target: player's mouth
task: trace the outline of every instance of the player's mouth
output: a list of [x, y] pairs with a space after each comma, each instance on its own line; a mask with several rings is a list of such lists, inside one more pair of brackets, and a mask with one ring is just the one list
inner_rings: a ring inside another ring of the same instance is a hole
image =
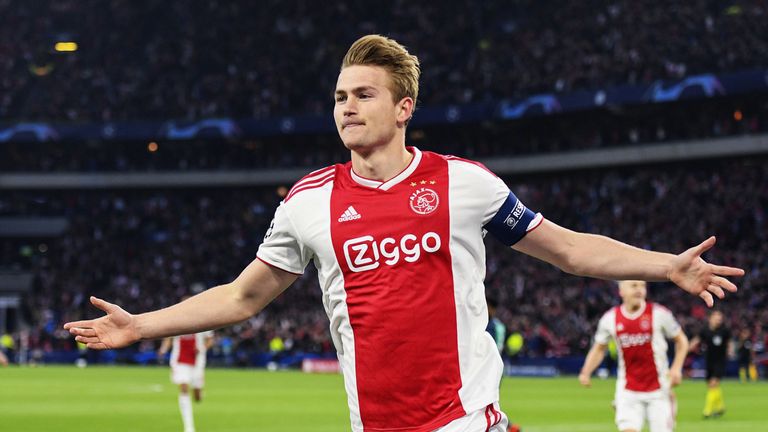
[[342, 130], [351, 129], [353, 129], [360, 126], [362, 126], [366, 123], [360, 122], [344, 122], [346, 123], [342, 123]]

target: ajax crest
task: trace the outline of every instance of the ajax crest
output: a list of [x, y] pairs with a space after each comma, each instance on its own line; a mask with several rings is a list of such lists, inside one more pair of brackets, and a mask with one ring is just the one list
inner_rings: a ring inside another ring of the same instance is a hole
[[435, 211], [439, 204], [439, 198], [436, 192], [427, 188], [420, 188], [411, 194], [410, 199], [410, 208], [416, 213], [422, 215], [426, 215]]

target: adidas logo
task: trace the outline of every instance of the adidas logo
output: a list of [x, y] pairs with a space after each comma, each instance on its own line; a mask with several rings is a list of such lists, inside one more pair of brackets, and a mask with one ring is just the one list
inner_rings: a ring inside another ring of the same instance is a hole
[[344, 222], [359, 219], [362, 217], [352, 206], [349, 206], [342, 215], [338, 218], [338, 222]]

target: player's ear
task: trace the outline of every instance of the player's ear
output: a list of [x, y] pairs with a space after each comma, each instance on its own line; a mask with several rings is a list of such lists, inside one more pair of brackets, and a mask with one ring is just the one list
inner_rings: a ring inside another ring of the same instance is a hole
[[397, 104], [396, 118], [398, 122], [405, 124], [412, 117], [415, 105], [414, 100], [410, 97], [406, 96], [400, 100]]

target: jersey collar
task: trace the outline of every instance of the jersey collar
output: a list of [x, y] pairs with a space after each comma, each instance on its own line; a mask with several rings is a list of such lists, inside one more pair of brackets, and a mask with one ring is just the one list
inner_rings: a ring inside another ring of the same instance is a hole
[[422, 153], [417, 147], [406, 147], [407, 150], [412, 153], [414, 157], [406, 168], [394, 177], [384, 182], [365, 178], [356, 174], [350, 166], [350, 175], [353, 181], [359, 184], [359, 185], [376, 189], [388, 190], [409, 177], [417, 168], [422, 158]]
[[646, 309], [648, 304], [645, 300], [642, 305], [636, 312], [632, 313], [630, 313], [622, 304], [620, 307], [622, 315], [626, 318], [632, 320], [636, 319], [644, 313]]

